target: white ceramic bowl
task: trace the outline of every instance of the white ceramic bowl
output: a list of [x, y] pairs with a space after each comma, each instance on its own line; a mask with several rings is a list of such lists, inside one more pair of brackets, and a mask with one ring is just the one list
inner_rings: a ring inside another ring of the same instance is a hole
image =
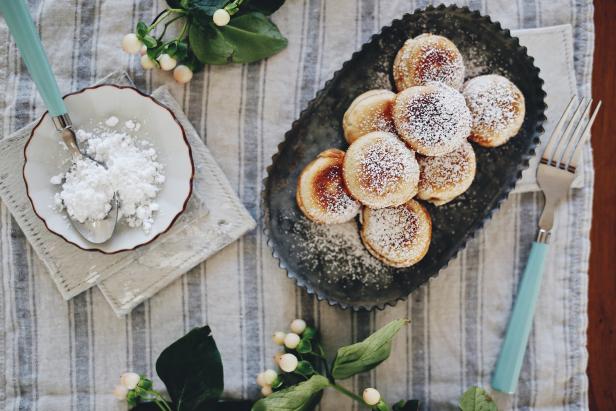
[[54, 210], [54, 196], [60, 187], [50, 183], [50, 178], [63, 172], [68, 168], [69, 155], [55, 129], [48, 113], [44, 114], [35, 127], [24, 149], [25, 161], [23, 173], [28, 195], [35, 212], [43, 221], [49, 230], [80, 249], [98, 251], [109, 254], [131, 250], [151, 242], [170, 228], [179, 215], [183, 212], [191, 194], [194, 169], [191, 151], [184, 130], [171, 111], [153, 98], [131, 87], [111, 85], [98, 85], [67, 95], [64, 99], [75, 128], [103, 121], [113, 115], [124, 121], [131, 120], [140, 122], [141, 126], [136, 135], [151, 142], [158, 153], [158, 161], [164, 165], [166, 180], [156, 200], [160, 207], [155, 216], [154, 223], [149, 233], [145, 233], [141, 228], [132, 228], [119, 223], [112, 238], [104, 244], [93, 244], [86, 241], [72, 226], [65, 213]]

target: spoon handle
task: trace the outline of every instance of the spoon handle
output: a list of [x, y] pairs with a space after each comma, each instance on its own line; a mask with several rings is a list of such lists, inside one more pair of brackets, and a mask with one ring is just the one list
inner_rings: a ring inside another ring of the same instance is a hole
[[0, 11], [4, 16], [10, 31], [20, 51], [22, 58], [48, 109], [51, 116], [59, 116], [68, 112], [61, 95], [54, 75], [49, 64], [47, 56], [44, 50], [26, 4], [24, 0], [0, 0]]

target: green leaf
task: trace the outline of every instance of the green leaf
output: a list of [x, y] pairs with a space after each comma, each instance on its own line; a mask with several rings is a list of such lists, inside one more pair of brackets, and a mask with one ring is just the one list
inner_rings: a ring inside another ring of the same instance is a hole
[[180, 0], [166, 0], [166, 1], [170, 8], [177, 8], [175, 9], [183, 8], [183, 7]]
[[194, 54], [203, 64], [227, 64], [229, 60], [234, 52], [233, 46], [227, 42], [218, 27], [215, 27], [213, 23], [209, 23], [203, 26], [196, 24], [191, 24], [189, 30], [189, 41]]
[[323, 375], [314, 375], [308, 380], [282, 390], [275, 392], [269, 396], [258, 401], [252, 406], [252, 411], [309, 411], [320, 401], [321, 391], [329, 385], [329, 381]]
[[313, 327], [307, 326], [303, 333], [302, 334], [302, 339], [311, 339], [315, 337], [316, 335], [316, 329]]
[[393, 405], [393, 411], [419, 411], [420, 404], [419, 400], [410, 400], [408, 401], [402, 400], [397, 403]]
[[153, 402], [141, 402], [134, 407], [129, 409], [132, 411], [160, 411], [160, 407]]
[[361, 342], [349, 346], [341, 347], [338, 351], [332, 367], [332, 376], [336, 379], [345, 379], [362, 372], [368, 371], [374, 368], [390, 356], [391, 348], [391, 344], [393, 338], [402, 326], [406, 325], [409, 321], [405, 319], [401, 319], [392, 321], [377, 331]]
[[462, 396], [460, 400], [460, 409], [463, 411], [499, 411], [496, 405], [492, 399], [484, 389], [477, 387], [470, 387]]
[[147, 34], [143, 36], [142, 41], [146, 46], [148, 48], [153, 48], [157, 47], [158, 43], [156, 39], [152, 36], [148, 34]]
[[231, 62], [236, 63], [249, 63], [267, 58], [277, 53], [285, 48], [288, 43], [287, 39], [281, 34], [276, 25], [269, 20], [264, 14], [257, 12], [250, 12], [234, 18], [233, 18], [228, 25], [220, 28], [226, 42], [232, 46], [234, 50], [231, 58]]
[[195, 328], [165, 349], [160, 355], [156, 363], [156, 370], [159, 376], [166, 386], [176, 411], [207, 409], [209, 405], [218, 400], [223, 391], [223, 368], [220, 354], [217, 348], [209, 327], [205, 326], [201, 328]]
[[309, 377], [316, 373], [311, 363], [307, 361], [303, 360], [301, 362], [300, 360], [296, 369], [295, 372], [300, 374], [306, 377]]
[[304, 354], [310, 353], [312, 350], [312, 346], [310, 341], [305, 339], [301, 339], [296, 349], [299, 353]]
[[177, 42], [175, 52], [173, 57], [179, 62], [182, 62], [187, 59], [188, 55], [188, 45], [184, 42]]
[[206, 64], [249, 63], [266, 58], [278, 52], [286, 47], [287, 41], [278, 30], [278, 28], [261, 13], [252, 12], [233, 18], [227, 26], [217, 27], [211, 22], [204, 24], [192, 23], [189, 30], [189, 41], [194, 53], [199, 60]]
[[270, 15], [280, 8], [285, 2], [285, 0], [249, 0], [242, 8], [252, 11], [257, 11], [262, 13], [266, 15]]
[[186, 9], [190, 15], [197, 17], [201, 23], [209, 22], [215, 11], [224, 7], [229, 0], [181, 0], [182, 8]]
[[147, 35], [148, 26], [143, 21], [139, 21], [137, 24], [136, 29], [137, 33], [136, 33], [139, 39], [142, 40], [145, 35]]

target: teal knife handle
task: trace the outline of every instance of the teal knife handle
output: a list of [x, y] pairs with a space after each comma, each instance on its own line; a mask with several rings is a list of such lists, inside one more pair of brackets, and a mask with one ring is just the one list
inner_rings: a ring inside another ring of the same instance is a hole
[[496, 390], [506, 393], [515, 393], [533, 321], [536, 304], [540, 290], [545, 258], [548, 248], [546, 243], [533, 242], [526, 268], [523, 275], [505, 337], [492, 379], [492, 387]]
[[24, 0], [0, 0], [0, 11], [4, 16], [10, 31], [20, 51], [23, 60], [29, 72], [51, 115], [56, 116], [67, 113], [67, 110], [61, 95], [55, 78], [26, 4]]

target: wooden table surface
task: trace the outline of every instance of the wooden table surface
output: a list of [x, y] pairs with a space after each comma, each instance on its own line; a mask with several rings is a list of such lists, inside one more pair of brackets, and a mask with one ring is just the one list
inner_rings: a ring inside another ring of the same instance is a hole
[[602, 113], [598, 116], [592, 131], [592, 142], [596, 172], [591, 237], [591, 248], [589, 278], [589, 321], [588, 332], [590, 395], [590, 410], [607, 411], [616, 411], [616, 262], [612, 262], [611, 258], [616, 256], [616, 111], [616, 41], [613, 26], [616, 21], [616, 0], [595, 0], [595, 27], [596, 31], [593, 76], [593, 99], [603, 101]]

